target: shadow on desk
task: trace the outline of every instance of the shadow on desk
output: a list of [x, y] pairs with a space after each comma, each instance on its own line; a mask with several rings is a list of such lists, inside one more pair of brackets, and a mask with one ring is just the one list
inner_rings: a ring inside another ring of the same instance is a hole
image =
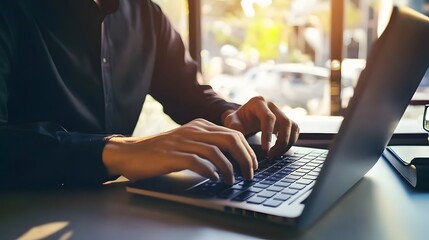
[[359, 232], [363, 229], [377, 227], [377, 219], [372, 218], [372, 213], [376, 211], [374, 185], [371, 179], [364, 178], [330, 211], [311, 228], [303, 232], [299, 232], [281, 225], [215, 211], [152, 198], [134, 195], [125, 192], [125, 183], [111, 184], [100, 190], [69, 190], [57, 192], [15, 192], [7, 193], [0, 199], [0, 239], [14, 239], [24, 236], [34, 236], [49, 227], [51, 232], [45, 233], [44, 239], [184, 239], [247, 239], [251, 238], [278, 239], [347, 239], [363, 239]]

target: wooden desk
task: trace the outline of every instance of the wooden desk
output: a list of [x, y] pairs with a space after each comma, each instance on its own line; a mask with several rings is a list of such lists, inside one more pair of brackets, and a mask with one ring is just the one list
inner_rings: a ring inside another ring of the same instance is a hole
[[69, 190], [58, 192], [34, 192], [26, 191], [1, 193], [0, 202], [0, 239], [15, 239], [26, 235], [32, 239], [44, 230], [48, 237], [44, 239], [111, 239], [238, 239], [268, 238], [273, 239], [390, 239], [428, 239], [429, 219], [429, 193], [416, 192], [407, 185], [384, 159], [380, 159], [373, 169], [321, 219], [314, 226], [303, 232], [297, 232], [279, 225], [180, 204], [129, 194], [124, 189], [125, 183], [110, 184], [98, 190]]

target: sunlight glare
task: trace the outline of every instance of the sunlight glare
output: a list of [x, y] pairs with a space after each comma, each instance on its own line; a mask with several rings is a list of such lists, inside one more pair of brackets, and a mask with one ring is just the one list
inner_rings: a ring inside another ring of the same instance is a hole
[[[18, 240], [37, 239], [43, 239], [48, 237], [60, 231], [65, 228], [69, 225], [69, 221], [57, 221], [59, 222], [54, 222], [48, 223], [33, 227], [18, 238]], [[72, 232], [68, 232], [67, 236], [71, 236]]]
[[271, 5], [272, 4], [272, 0], [241, 0], [241, 4], [244, 14], [248, 17], [254, 17], [255, 15], [254, 3], [255, 4], [257, 4], [262, 7], [267, 7]]

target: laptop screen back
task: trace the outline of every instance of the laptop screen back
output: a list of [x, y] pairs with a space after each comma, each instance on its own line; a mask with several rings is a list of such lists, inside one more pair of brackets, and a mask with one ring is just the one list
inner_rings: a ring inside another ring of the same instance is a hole
[[335, 203], [346, 191], [359, 181], [378, 160], [387, 144], [429, 65], [429, 19], [413, 10], [402, 8], [394, 8], [390, 21], [386, 29], [379, 39], [374, 43], [367, 61], [367, 66], [361, 74], [355, 90], [355, 94], [350, 103], [339, 131], [330, 148], [328, 156], [312, 192], [307, 201], [301, 220], [301, 225], [308, 225]]

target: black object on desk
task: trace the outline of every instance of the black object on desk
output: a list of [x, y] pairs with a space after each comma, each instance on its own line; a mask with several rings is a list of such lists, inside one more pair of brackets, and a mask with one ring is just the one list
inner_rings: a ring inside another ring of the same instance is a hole
[[429, 190], [429, 146], [418, 145], [407, 146], [389, 146], [384, 150], [383, 155], [395, 168], [412, 186], [418, 189], [425, 190]]

